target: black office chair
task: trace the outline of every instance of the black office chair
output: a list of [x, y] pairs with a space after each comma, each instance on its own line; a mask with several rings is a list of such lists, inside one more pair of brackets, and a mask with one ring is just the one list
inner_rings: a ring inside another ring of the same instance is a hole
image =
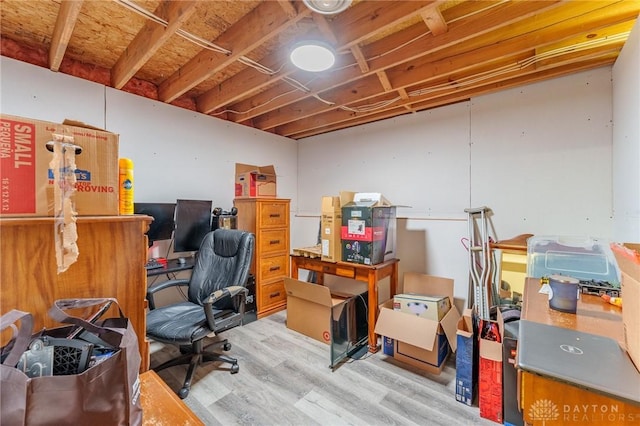
[[[205, 347], [203, 343], [204, 338], [242, 324], [246, 296], [248, 292], [246, 285], [253, 255], [255, 236], [249, 232], [220, 228], [207, 234], [201, 244], [190, 279], [176, 279], [163, 282], [150, 288], [147, 293], [150, 309], [147, 315], [147, 336], [156, 341], [180, 346], [182, 355], [153, 368], [155, 372], [175, 365], [190, 364], [183, 386], [177, 394], [183, 399], [188, 395], [196, 368], [201, 363], [211, 361], [223, 361], [231, 364], [230, 373], [237, 373], [239, 369], [236, 359], [225, 355], [207, 350], [212, 346], [222, 346], [225, 351], [230, 349], [231, 345], [226, 339], [215, 342]], [[154, 293], [174, 286], [188, 286], [187, 301], [156, 307], [154, 300]]]

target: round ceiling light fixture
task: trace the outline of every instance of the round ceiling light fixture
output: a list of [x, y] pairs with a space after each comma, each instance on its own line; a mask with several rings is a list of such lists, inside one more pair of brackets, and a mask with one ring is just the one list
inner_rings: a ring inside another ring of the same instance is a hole
[[305, 71], [314, 72], [320, 72], [330, 69], [335, 63], [335, 54], [331, 46], [326, 43], [319, 41], [304, 41], [295, 44], [290, 54], [290, 60], [296, 67]]
[[353, 0], [303, 0], [303, 3], [311, 10], [317, 13], [327, 15], [331, 15], [336, 14], [342, 12], [348, 8], [351, 4]]

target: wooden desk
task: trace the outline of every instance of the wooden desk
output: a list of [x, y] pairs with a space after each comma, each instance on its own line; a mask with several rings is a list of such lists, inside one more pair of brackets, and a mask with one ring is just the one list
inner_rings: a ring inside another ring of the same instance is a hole
[[393, 259], [377, 265], [366, 265], [343, 262], [331, 262], [323, 261], [319, 258], [313, 258], [291, 255], [291, 278], [298, 279], [298, 269], [303, 269], [316, 272], [318, 277], [318, 284], [324, 284], [324, 274], [327, 274], [349, 278], [368, 283], [368, 340], [369, 352], [374, 353], [378, 351], [377, 336], [374, 331], [378, 313], [378, 282], [386, 277], [390, 277], [390, 297], [394, 296], [397, 290], [398, 276], [398, 259]]
[[621, 308], [604, 302], [600, 297], [593, 295], [581, 294], [578, 301], [576, 314], [563, 313], [549, 308], [548, 294], [539, 293], [540, 279], [526, 278], [521, 318], [528, 320], [555, 326], [573, 329], [584, 332], [610, 337], [617, 341], [624, 347], [624, 340]]
[[175, 426], [179, 425], [184, 426], [200, 425], [204, 426], [204, 424], [189, 408], [167, 385], [152, 369], [140, 374], [141, 392], [140, 396], [143, 413], [143, 425], [154, 426]]
[[195, 264], [195, 258], [186, 258], [184, 264], [179, 263], [178, 259], [167, 259], [167, 267], [146, 270], [147, 277], [176, 273], [193, 269]]
[[[615, 399], [529, 372], [522, 372], [521, 377], [519, 401], [525, 423], [535, 425], [539, 424], [548, 426], [559, 425], [575, 425], [587, 423], [613, 425], [622, 425], [636, 424], [640, 417], [640, 406]], [[539, 279], [527, 278], [525, 288], [521, 318], [550, 325], [577, 330], [588, 333], [611, 337], [624, 347], [622, 317], [620, 308], [603, 302], [598, 296], [581, 294], [578, 302], [576, 314], [564, 313], [549, 308], [548, 295], [539, 293], [540, 285]], [[550, 410], [553, 406], [557, 407], [557, 411]], [[640, 372], [637, 380], [640, 384]], [[533, 410], [534, 405], [540, 410]], [[609, 366], [603, 365], [603, 370]]]

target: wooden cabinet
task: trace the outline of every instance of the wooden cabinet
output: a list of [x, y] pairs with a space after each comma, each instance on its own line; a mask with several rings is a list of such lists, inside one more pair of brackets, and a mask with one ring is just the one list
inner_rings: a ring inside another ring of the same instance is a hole
[[[146, 329], [146, 272], [144, 268], [147, 255], [147, 239], [145, 233], [151, 220], [149, 216], [133, 215], [129, 216], [79, 217], [77, 222], [79, 258], [64, 272], [58, 274], [54, 242], [54, 218], [0, 218], [0, 314], [16, 309], [34, 314], [34, 330], [60, 326], [48, 317], [48, 311], [56, 299], [71, 298], [89, 298], [112, 297], [117, 299], [124, 313], [130, 319], [137, 335], [142, 359], [141, 372], [149, 368], [149, 347], [145, 337]], [[3, 343], [9, 337], [3, 333]], [[112, 306], [110, 313], [116, 312]]]
[[260, 318], [286, 308], [286, 295], [284, 287], [284, 278], [289, 275], [290, 233], [290, 222], [289, 218], [290, 206], [290, 200], [286, 199], [266, 198], [257, 198], [253, 199], [237, 199], [233, 201], [238, 210], [238, 228], [252, 232], [256, 237], [256, 243], [254, 259], [252, 263], [251, 272], [256, 278], [257, 317]]

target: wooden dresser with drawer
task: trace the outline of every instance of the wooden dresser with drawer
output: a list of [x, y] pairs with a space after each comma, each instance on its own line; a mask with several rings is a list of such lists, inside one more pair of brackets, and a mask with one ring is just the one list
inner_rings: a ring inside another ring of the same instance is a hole
[[254, 233], [256, 237], [256, 243], [254, 259], [252, 263], [251, 272], [256, 278], [257, 317], [261, 318], [286, 308], [286, 295], [284, 287], [284, 278], [289, 275], [290, 235], [290, 200], [274, 198], [236, 198], [233, 203], [238, 210], [238, 229], [246, 230]]

